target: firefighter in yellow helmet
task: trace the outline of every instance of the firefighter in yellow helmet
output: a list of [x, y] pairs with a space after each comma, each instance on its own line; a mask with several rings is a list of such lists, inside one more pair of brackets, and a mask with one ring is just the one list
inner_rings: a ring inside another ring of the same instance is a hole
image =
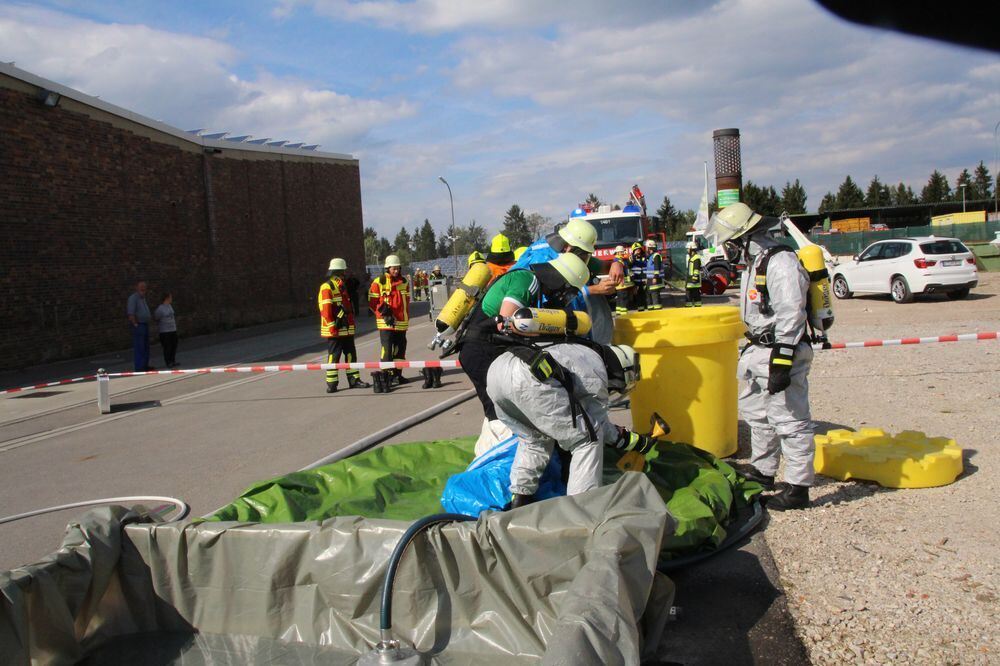
[[628, 313], [628, 303], [632, 285], [630, 268], [631, 264], [628, 250], [622, 245], [617, 245], [614, 250], [614, 254], [612, 260], [612, 265], [616, 265], [620, 267], [620, 272], [624, 277], [621, 283], [616, 286], [615, 313], [616, 316], [622, 316]]
[[[380, 361], [404, 360], [407, 346], [406, 333], [409, 323], [410, 286], [407, 280], [402, 274], [400, 258], [396, 255], [388, 255], [385, 261], [385, 273], [374, 280], [369, 288], [369, 307], [376, 317], [376, 324], [379, 331], [381, 347]], [[408, 382], [399, 368], [373, 373], [375, 392], [389, 392], [393, 378], [401, 385]]]
[[685, 286], [686, 290], [686, 307], [701, 307], [702, 303], [701, 295], [702, 271], [701, 259], [695, 242], [687, 242], [686, 247], [688, 256], [687, 259], [687, 265]]
[[637, 241], [632, 244], [629, 253], [631, 279], [634, 285], [634, 289], [631, 300], [631, 305], [640, 312], [645, 311], [647, 303], [646, 298], [646, 261], [645, 250], [642, 243]]
[[490, 249], [486, 257], [486, 263], [490, 270], [491, 276], [491, 280], [495, 280], [504, 274], [513, 266], [515, 259], [514, 254], [511, 250], [510, 241], [506, 236], [501, 233], [492, 238]]
[[[357, 362], [357, 355], [355, 341], [355, 320], [354, 307], [348, 293], [344, 276], [347, 269], [346, 261], [342, 258], [333, 258], [329, 264], [327, 278], [320, 287], [318, 297], [318, 305], [321, 321], [321, 336], [328, 340], [328, 348], [327, 363], [339, 363], [341, 359], [348, 363]], [[335, 393], [338, 387], [339, 373], [336, 369], [326, 371], [326, 393]], [[360, 370], [347, 370], [347, 375], [349, 388], [368, 388], [370, 385], [360, 380]]]
[[475, 264], [480, 263], [485, 263], [485, 259], [482, 254], [478, 250], [474, 250], [469, 256], [467, 262], [467, 267], [470, 267]]

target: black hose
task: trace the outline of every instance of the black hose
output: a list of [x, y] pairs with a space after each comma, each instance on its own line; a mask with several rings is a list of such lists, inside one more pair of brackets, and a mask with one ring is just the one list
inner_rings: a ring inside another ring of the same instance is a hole
[[390, 557], [386, 574], [383, 583], [380, 618], [380, 627], [383, 635], [386, 635], [391, 628], [392, 589], [397, 568], [403, 554], [410, 541], [421, 531], [435, 524], [449, 522], [461, 522], [477, 520], [476, 518], [456, 513], [442, 513], [432, 515], [419, 519], [408, 528], [396, 545]]
[[753, 513], [737, 532], [730, 535], [714, 550], [696, 553], [657, 564], [657, 571], [665, 573], [683, 568], [702, 561], [723, 551], [744, 538], [759, 525], [764, 515], [762, 504], [759, 500], [753, 503]]

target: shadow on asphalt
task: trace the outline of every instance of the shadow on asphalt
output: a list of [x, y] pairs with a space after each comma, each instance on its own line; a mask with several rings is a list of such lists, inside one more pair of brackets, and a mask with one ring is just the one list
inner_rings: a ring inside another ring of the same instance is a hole
[[135, 411], [152, 408], [160, 407], [161, 405], [160, 400], [152, 400], [148, 401], [140, 401], [120, 403], [111, 405], [111, 413], [115, 414], [118, 413]]
[[741, 549], [729, 549], [701, 563], [670, 574], [677, 587], [675, 604], [681, 608], [678, 620], [668, 626], [657, 654], [659, 664], [712, 665], [766, 664], [793, 665], [809, 663], [805, 647], [796, 635], [784, 593], [770, 581], [778, 579], [777, 570], [762, 533], [758, 530]]

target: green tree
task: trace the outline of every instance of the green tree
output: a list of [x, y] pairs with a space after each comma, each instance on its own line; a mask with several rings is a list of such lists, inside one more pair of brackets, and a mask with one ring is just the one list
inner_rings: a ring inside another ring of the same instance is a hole
[[789, 214], [798, 214], [807, 212], [806, 205], [807, 197], [805, 189], [800, 183], [799, 179], [796, 179], [793, 184], [787, 181], [781, 192], [781, 197], [780, 201], [783, 211]]
[[414, 235], [413, 241], [414, 251], [414, 260], [421, 261], [432, 259], [436, 257], [436, 235], [428, 219], [425, 219], [424, 223]]
[[517, 204], [513, 204], [505, 214], [502, 232], [509, 240], [512, 247], [517, 247], [528, 244], [534, 240], [531, 234], [525, 214]]
[[657, 210], [655, 216], [656, 222], [652, 227], [655, 232], [664, 232], [668, 239], [673, 239], [676, 235], [681, 224], [680, 216], [667, 195], [665, 195], [663, 201]]
[[586, 199], [584, 203], [590, 205], [595, 212], [602, 203], [595, 193], [590, 193]]
[[459, 245], [463, 254], [469, 254], [476, 249], [484, 253], [488, 247], [487, 238], [485, 228], [477, 224], [474, 218], [464, 229], [460, 230]]
[[959, 175], [956, 180], [956, 185], [953, 195], [954, 201], [962, 201], [963, 197], [962, 186], [965, 185], [965, 191], [964, 195], [967, 200], [973, 198], [972, 177], [968, 169], [966, 167]]
[[[552, 230], [554, 226], [551, 219], [536, 212], [527, 215], [526, 221], [529, 232], [530, 240], [526, 245], [533, 242]], [[513, 247], [517, 247], [512, 244]]]
[[909, 205], [917, 203], [917, 198], [912, 189], [901, 181], [896, 187], [890, 190], [890, 204], [896, 206]]
[[371, 227], [365, 227], [363, 231], [363, 237], [365, 257], [365, 263], [378, 263], [379, 255], [378, 233]]
[[866, 192], [864, 202], [865, 206], [872, 207], [880, 207], [890, 205], [891, 197], [888, 186], [881, 182], [876, 174], [871, 181]]
[[935, 169], [931, 175], [927, 183], [922, 190], [920, 198], [921, 203], [935, 203], [951, 200], [951, 191], [946, 176]]
[[388, 255], [392, 253], [392, 247], [388, 239], [383, 236], [378, 239], [377, 246], [376, 259], [375, 263], [381, 264]]
[[989, 171], [981, 160], [975, 170], [971, 191], [968, 195], [974, 199], [989, 199], [993, 197], [993, 191], [991, 187], [991, 179]]
[[438, 242], [438, 256], [442, 257], [451, 256], [462, 253], [463, 243], [463, 229], [451, 223], [444, 235], [443, 233]]
[[412, 237], [403, 225], [397, 234], [393, 242], [394, 253], [400, 257], [401, 262], [405, 265], [409, 264], [413, 258], [412, 241]]
[[742, 201], [748, 205], [752, 210], [763, 215], [776, 216], [780, 214], [781, 210], [781, 201], [774, 187], [772, 186], [761, 187], [748, 180], [743, 188], [742, 197]]
[[821, 214], [828, 212], [836, 208], [836, 198], [829, 190], [822, 199], [818, 209], [818, 213]]
[[864, 194], [860, 188], [850, 176], [848, 175], [840, 186], [836, 198], [835, 205], [837, 209], [850, 209], [863, 207], [865, 205]]

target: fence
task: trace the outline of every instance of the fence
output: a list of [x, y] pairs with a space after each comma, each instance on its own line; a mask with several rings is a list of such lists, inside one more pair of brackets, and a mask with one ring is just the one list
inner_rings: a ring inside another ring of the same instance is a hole
[[988, 242], [996, 237], [997, 232], [1000, 232], [1000, 220], [980, 223], [893, 228], [886, 231], [869, 231], [853, 233], [821, 234], [811, 234], [810, 239], [817, 244], [826, 247], [832, 255], [855, 255], [876, 241], [898, 238], [924, 236], [951, 237], [972, 243], [979, 242]]

